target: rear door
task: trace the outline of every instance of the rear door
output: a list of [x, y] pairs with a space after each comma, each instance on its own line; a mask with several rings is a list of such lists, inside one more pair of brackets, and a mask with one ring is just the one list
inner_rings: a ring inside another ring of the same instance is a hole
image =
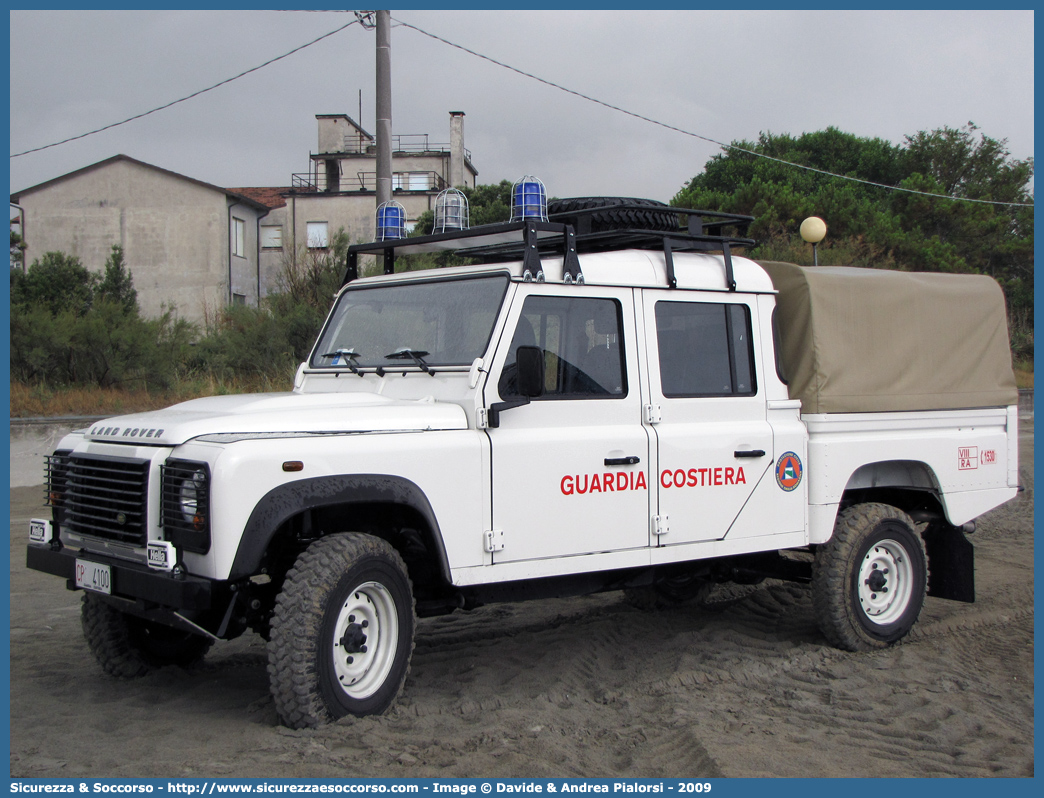
[[[753, 342], [758, 318], [743, 295], [649, 290], [643, 292], [644, 322], [648, 344], [649, 394], [647, 420], [655, 435], [656, 464], [655, 469], [656, 513], [660, 520], [656, 545], [672, 545], [726, 538], [760, 482], [770, 477], [773, 460], [773, 432], [766, 418], [766, 405], [755, 366], [756, 354]], [[771, 533], [770, 522], [763, 531]]]

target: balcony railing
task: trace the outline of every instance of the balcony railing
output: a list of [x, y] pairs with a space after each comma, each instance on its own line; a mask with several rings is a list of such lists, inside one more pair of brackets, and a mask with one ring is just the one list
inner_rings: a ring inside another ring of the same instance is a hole
[[[292, 186], [295, 191], [303, 193], [331, 193], [376, 192], [376, 172], [358, 172], [353, 176], [341, 175], [335, 183], [329, 182], [326, 172], [316, 173], [296, 173], [292, 175]], [[442, 174], [432, 171], [393, 172], [393, 192], [429, 192], [440, 191], [449, 186]]]
[[[431, 142], [428, 134], [401, 134], [392, 136], [392, 148], [394, 152], [420, 153], [425, 152], [432, 152], [447, 153], [451, 152], [450, 144], [444, 143]], [[354, 133], [344, 136], [344, 144], [345, 152], [356, 153], [366, 152], [375, 147], [375, 141], [358, 133]], [[467, 159], [471, 160], [471, 151], [465, 148], [464, 153]]]

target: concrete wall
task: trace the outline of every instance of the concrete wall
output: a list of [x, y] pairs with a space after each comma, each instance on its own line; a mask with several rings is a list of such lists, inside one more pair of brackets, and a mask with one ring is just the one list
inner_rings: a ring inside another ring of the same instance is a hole
[[[283, 249], [260, 249], [261, 297], [280, 291], [280, 278], [284, 260], [296, 246], [298, 253], [306, 249], [308, 222], [327, 222], [330, 240], [343, 226], [352, 244], [374, 241], [376, 204], [375, 192], [366, 192], [329, 194], [323, 193], [290, 195], [286, 198], [287, 206], [273, 210], [260, 221], [262, 225], [282, 225]], [[436, 193], [397, 191], [392, 198], [404, 206], [408, 221], [415, 221], [423, 212], [433, 209]]]
[[260, 279], [258, 255], [259, 251], [259, 221], [261, 217], [258, 211], [251, 206], [232, 201], [229, 197], [228, 202], [228, 216], [229, 220], [240, 219], [244, 221], [244, 248], [242, 256], [234, 254], [231, 238], [234, 234], [234, 224], [229, 221], [229, 271], [231, 282], [231, 291], [234, 301], [241, 301], [249, 305], [256, 305], [259, 298], [259, 283]]
[[[163, 305], [174, 304], [182, 318], [199, 321], [206, 307], [217, 308], [230, 301], [230, 290], [245, 296], [248, 303], [256, 303], [258, 290], [257, 231], [259, 212], [251, 206], [234, 203], [224, 191], [131, 160], [113, 160], [18, 195], [25, 213], [26, 264], [30, 264], [48, 251], [61, 251], [78, 257], [86, 268], [101, 273], [114, 243], [122, 246], [144, 316], [158, 316]], [[243, 218], [247, 257], [231, 256], [231, 217]]]
[[357, 150], [369, 140], [361, 131], [346, 115], [317, 115], [318, 129], [318, 153], [331, 153]]

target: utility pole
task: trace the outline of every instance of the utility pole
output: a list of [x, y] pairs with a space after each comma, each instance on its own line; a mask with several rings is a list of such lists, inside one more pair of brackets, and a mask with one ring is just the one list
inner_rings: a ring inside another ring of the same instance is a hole
[[377, 151], [376, 174], [376, 200], [377, 206], [392, 200], [392, 129], [391, 96], [390, 11], [377, 10], [376, 15], [376, 133]]

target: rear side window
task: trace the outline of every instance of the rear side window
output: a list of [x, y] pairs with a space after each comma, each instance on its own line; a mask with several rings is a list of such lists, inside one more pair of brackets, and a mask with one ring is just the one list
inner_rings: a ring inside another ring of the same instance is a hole
[[745, 305], [662, 301], [656, 303], [655, 310], [662, 394], [666, 397], [694, 397], [748, 395], [756, 393], [749, 308]]

